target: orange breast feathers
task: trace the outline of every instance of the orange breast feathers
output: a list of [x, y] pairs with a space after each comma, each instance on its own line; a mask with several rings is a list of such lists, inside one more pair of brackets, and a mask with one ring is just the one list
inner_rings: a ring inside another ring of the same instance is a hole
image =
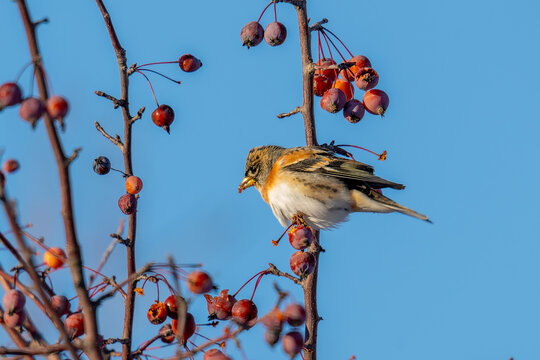
[[[286, 181], [292, 178], [292, 174], [287, 174], [283, 169], [288, 166], [293, 164], [310, 158], [315, 156], [315, 155], [312, 149], [303, 148], [294, 150], [283, 155], [275, 162], [264, 184], [261, 189], [261, 194], [264, 200], [268, 203], [268, 191], [275, 185], [280, 181]], [[329, 162], [325, 162], [323, 157], [321, 157], [321, 166], [323, 166]]]

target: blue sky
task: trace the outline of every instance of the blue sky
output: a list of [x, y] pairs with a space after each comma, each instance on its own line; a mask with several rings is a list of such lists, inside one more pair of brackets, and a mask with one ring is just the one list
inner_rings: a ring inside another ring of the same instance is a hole
[[[319, 326], [320, 359], [347, 359], [354, 354], [359, 359], [534, 359], [540, 358], [540, 310], [538, 210], [540, 168], [539, 119], [537, 111], [540, 53], [538, 49], [540, 3], [533, 1], [450, 2], [414, 1], [357, 2], [351, 1], [311, 2], [307, 8], [312, 21], [329, 18], [328, 28], [340, 36], [353, 53], [367, 55], [380, 76], [379, 87], [390, 95], [390, 107], [384, 119], [366, 115], [358, 125], [348, 124], [340, 114], [330, 115], [315, 105], [319, 143], [333, 140], [388, 152], [388, 160], [382, 163], [368, 153], [354, 152], [358, 160], [374, 165], [379, 176], [408, 185], [404, 191], [385, 191], [390, 198], [430, 216], [433, 226], [399, 214], [357, 214], [337, 229], [323, 233], [319, 289], [319, 312], [324, 319]], [[145, 181], [139, 204], [137, 264], [164, 260], [169, 253], [180, 263], [203, 263], [220, 287], [235, 290], [270, 261], [286, 271], [292, 250], [286, 243], [274, 249], [270, 242], [283, 230], [254, 188], [238, 196], [237, 187], [243, 175], [245, 156], [251, 147], [266, 144], [296, 146], [304, 144], [303, 122], [299, 115], [279, 120], [274, 115], [291, 110], [301, 103], [300, 55], [295, 11], [290, 5], [278, 4], [278, 19], [288, 27], [288, 38], [282, 46], [272, 48], [264, 44], [248, 50], [240, 45], [239, 34], [243, 24], [257, 19], [266, 3], [257, 1], [217, 2], [133, 1], [109, 1], [109, 9], [120, 39], [127, 52], [129, 64], [173, 60], [183, 53], [193, 53], [205, 64], [197, 73], [183, 74], [172, 64], [158, 69], [183, 81], [180, 86], [152, 77], [158, 100], [173, 107], [177, 115], [169, 136], [150, 122], [150, 113], [155, 105], [143, 77], [131, 76], [131, 109], [147, 106], [147, 112], [134, 128], [134, 170]], [[122, 215], [115, 204], [124, 191], [120, 175], [97, 176], [91, 169], [93, 157], [107, 155], [115, 167], [122, 168], [121, 154], [94, 129], [96, 119], [111, 133], [122, 131], [120, 112], [92, 93], [98, 89], [117, 96], [119, 84], [116, 60], [102, 20], [94, 1], [29, 1], [33, 18], [49, 17], [50, 23], [39, 27], [39, 41], [55, 93], [65, 95], [72, 105], [62, 140], [67, 150], [84, 147], [72, 170], [77, 226], [87, 265], [96, 267]], [[33, 234], [45, 237], [47, 244], [63, 246], [57, 173], [42, 123], [33, 132], [13, 108], [0, 113], [0, 144], [6, 156], [20, 159], [21, 171], [8, 177], [9, 193], [18, 199], [21, 221], [34, 223]], [[0, 28], [3, 33], [0, 82], [11, 80], [29, 60], [25, 37], [14, 2], [0, 2]], [[240, 338], [248, 359], [287, 358], [279, 347], [273, 350], [263, 343], [261, 329], [254, 328]], [[146, 309], [153, 300], [151, 289], [137, 304], [135, 344], [142, 342], [159, 330], [146, 320]], [[121, 336], [120, 300], [113, 300], [99, 312], [105, 337]], [[271, 278], [264, 278], [254, 299], [262, 314], [269, 310], [275, 301]], [[125, 265], [123, 250], [119, 246], [103, 272], [123, 277]], [[205, 299], [194, 296], [191, 307], [198, 323], [204, 322]], [[58, 290], [70, 283], [66, 269], [52, 276]], [[278, 283], [300, 301], [301, 294], [280, 278]], [[20, 81], [26, 95], [30, 91], [28, 71]], [[0, 251], [0, 261], [6, 269], [13, 261]], [[227, 351], [236, 359], [243, 358], [232, 344]], [[270, 12], [262, 18], [263, 27], [273, 19]], [[201, 332], [209, 337], [220, 332], [206, 328]], [[5, 219], [0, 217], [0, 229], [8, 228]], [[249, 298], [252, 287], [239, 294]], [[1, 332], [0, 343], [10, 341]], [[44, 320], [30, 308], [38, 321]]]

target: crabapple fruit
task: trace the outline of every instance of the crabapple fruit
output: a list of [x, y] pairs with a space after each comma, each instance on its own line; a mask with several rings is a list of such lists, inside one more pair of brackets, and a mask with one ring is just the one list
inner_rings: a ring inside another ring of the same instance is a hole
[[152, 112], [151, 117], [154, 124], [165, 129], [170, 134], [170, 126], [174, 119], [174, 112], [172, 108], [167, 105], [163, 104], [158, 106], [158, 108]]
[[241, 39], [243, 46], [247, 46], [248, 49], [253, 46], [258, 45], [263, 40], [264, 34], [264, 30], [262, 26], [257, 22], [251, 21], [242, 28], [241, 33]]
[[188, 289], [192, 292], [196, 294], [201, 294], [206, 293], [211, 290], [214, 286], [211, 278], [208, 274], [204, 272], [199, 270], [195, 270], [188, 275], [186, 280]]
[[370, 113], [383, 116], [388, 108], [389, 102], [389, 98], [387, 94], [383, 91], [378, 89], [373, 89], [368, 91], [364, 94], [363, 101], [364, 106], [366, 110]]
[[264, 32], [264, 38], [267, 43], [271, 46], [276, 46], [280, 45], [285, 41], [287, 34], [286, 27], [281, 23], [276, 21], [269, 23]]
[[343, 115], [348, 122], [353, 123], [357, 123], [363, 118], [365, 111], [364, 106], [362, 102], [356, 99], [350, 99], [345, 105], [343, 111]]
[[119, 198], [118, 203], [118, 205], [122, 212], [127, 215], [130, 215], [136, 212], [137, 204], [137, 198], [132, 194], [127, 193]]
[[346, 96], [344, 92], [337, 88], [331, 88], [325, 92], [321, 99], [320, 103], [322, 108], [330, 113], [334, 113], [338, 112], [342, 110], [347, 101]]

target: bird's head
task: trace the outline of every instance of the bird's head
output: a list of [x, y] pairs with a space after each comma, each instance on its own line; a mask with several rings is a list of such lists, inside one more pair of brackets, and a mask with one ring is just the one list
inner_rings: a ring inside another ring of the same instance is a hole
[[239, 187], [239, 193], [248, 188], [254, 185], [258, 190], [266, 180], [275, 162], [283, 153], [286, 149], [278, 146], [270, 145], [262, 146], [251, 149], [246, 160], [245, 171], [245, 175]]

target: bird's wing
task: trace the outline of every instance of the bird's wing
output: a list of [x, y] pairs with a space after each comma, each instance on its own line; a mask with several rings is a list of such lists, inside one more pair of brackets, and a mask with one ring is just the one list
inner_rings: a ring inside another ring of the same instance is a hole
[[341, 179], [352, 187], [356, 187], [357, 183], [362, 184], [368, 184], [371, 188], [378, 189], [388, 187], [396, 189], [405, 189], [404, 185], [392, 182], [373, 175], [373, 168], [370, 166], [357, 161], [337, 157], [325, 149], [317, 148], [302, 147], [292, 149], [282, 156], [277, 161], [284, 170], [321, 174]]

